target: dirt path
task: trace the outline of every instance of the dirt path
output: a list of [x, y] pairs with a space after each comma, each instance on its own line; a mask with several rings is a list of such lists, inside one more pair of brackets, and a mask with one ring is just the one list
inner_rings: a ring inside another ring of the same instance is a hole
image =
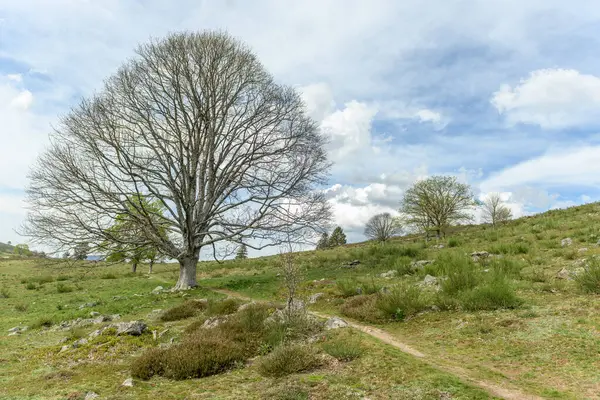
[[[437, 369], [451, 374], [458, 377], [464, 382], [483, 389], [493, 396], [509, 400], [543, 400], [543, 398], [533, 395], [524, 393], [517, 389], [500, 386], [498, 384], [476, 378], [471, 375], [468, 370], [455, 365], [451, 365], [444, 361], [436, 359], [425, 354], [404, 343], [384, 330], [370, 326], [353, 322], [348, 322], [350, 326], [402, 351], [403, 352], [419, 359], [429, 365]], [[216, 292], [246, 301], [258, 301], [239, 293], [224, 289], [210, 289]], [[310, 313], [318, 317], [328, 319], [336, 315], [310, 311]]]

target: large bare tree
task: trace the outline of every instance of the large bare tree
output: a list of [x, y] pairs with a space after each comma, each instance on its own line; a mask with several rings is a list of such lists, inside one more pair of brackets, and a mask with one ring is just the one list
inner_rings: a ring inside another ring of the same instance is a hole
[[494, 228], [500, 223], [510, 220], [512, 217], [512, 211], [503, 202], [499, 193], [490, 193], [481, 204], [482, 210], [482, 216], [485, 221], [491, 223]]
[[385, 242], [394, 236], [399, 234], [403, 228], [400, 219], [394, 217], [389, 213], [381, 213], [370, 218], [365, 227], [364, 233], [367, 238], [383, 242]]
[[[27, 196], [30, 207], [25, 233], [59, 251], [74, 247], [78, 243], [90, 243], [91, 251], [107, 241], [113, 241], [124, 249], [141, 248], [150, 243], [166, 256], [180, 261], [180, 271], [177, 290], [196, 286], [196, 268], [201, 248], [217, 249], [219, 242], [240, 243], [256, 249], [279, 244], [292, 237], [299, 241], [329, 219], [330, 211], [323, 195], [315, 189], [326, 181], [329, 168], [322, 135], [315, 122], [306, 115], [302, 101], [293, 88], [277, 84], [251, 51], [241, 42], [222, 32], [177, 33], [138, 47], [136, 55], [107, 80], [102, 90], [86, 99], [70, 111], [51, 135], [50, 145], [32, 168]], [[139, 235], [112, 235], [109, 228], [119, 214], [138, 224]], [[164, 211], [160, 213], [130, 200], [138, 195], [161, 204]]]
[[469, 185], [458, 182], [455, 177], [445, 176], [433, 176], [417, 182], [405, 192], [401, 205], [400, 211], [408, 217], [406, 222], [427, 230], [434, 230], [438, 237], [444, 234], [447, 227], [454, 223], [458, 223], [471, 220], [472, 216], [468, 211], [474, 204], [473, 196]]

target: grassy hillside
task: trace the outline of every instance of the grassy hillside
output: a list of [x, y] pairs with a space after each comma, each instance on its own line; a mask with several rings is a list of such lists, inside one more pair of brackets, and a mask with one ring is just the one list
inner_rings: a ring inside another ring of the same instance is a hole
[[0, 242], [0, 255], [4, 254], [2, 253], [12, 254], [14, 251], [14, 246]]
[[[571, 399], [600, 398], [600, 300], [598, 283], [593, 275], [596, 255], [600, 253], [600, 205], [592, 204], [514, 221], [495, 230], [485, 226], [462, 227], [442, 241], [425, 243], [418, 237], [400, 238], [384, 245], [369, 243], [295, 255], [295, 262], [305, 271], [299, 294], [306, 300], [320, 292], [320, 298], [308, 308], [323, 315], [339, 315], [369, 334], [385, 335], [396, 348], [360, 331], [348, 328], [320, 333], [312, 338], [310, 348], [325, 360], [303, 372], [275, 378], [264, 372], [274, 332], [261, 332], [260, 341], [248, 347], [247, 338], [242, 339], [246, 353], [222, 373], [198, 379], [178, 380], [155, 376], [148, 380], [135, 378], [133, 387], [121, 387], [139, 356], [151, 349], [170, 348], [183, 350], [193, 339], [205, 343], [215, 331], [230, 336], [234, 330], [199, 331], [197, 327], [210, 317], [225, 312], [223, 290], [262, 301], [281, 302], [285, 299], [279, 256], [199, 265], [200, 288], [184, 293], [152, 292], [156, 286], [174, 286], [178, 273], [176, 265], [157, 265], [152, 276], [128, 273], [128, 266], [81, 263], [74, 267], [61, 264], [43, 265], [35, 260], [0, 261], [0, 385], [0, 399], [78, 399], [93, 391], [103, 398], [296, 399], [486, 399], [518, 393], [519, 398], [554, 398]], [[60, 329], [60, 323], [88, 317], [92, 311], [105, 315], [121, 314], [121, 321], [143, 319], [150, 327], [142, 336], [115, 336], [112, 327], [85, 343], [73, 348], [75, 341], [112, 322]], [[330, 354], [350, 351], [348, 342], [359, 348], [352, 360], [335, 361]], [[207, 298], [209, 306], [197, 310], [184, 300]], [[26, 325], [31, 328], [19, 334], [7, 336], [8, 329]], [[242, 310], [229, 319], [245, 320]], [[361, 263], [347, 267], [355, 259]]]

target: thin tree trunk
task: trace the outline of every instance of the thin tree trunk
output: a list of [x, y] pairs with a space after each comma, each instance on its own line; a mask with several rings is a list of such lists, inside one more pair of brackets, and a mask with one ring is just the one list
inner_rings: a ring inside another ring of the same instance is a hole
[[133, 263], [132, 266], [132, 271], [130, 272], [135, 273], [136, 273], [137, 267], [137, 263]]
[[152, 274], [153, 270], [153, 266], [154, 262], [153, 260], [150, 260], [149, 265], [149, 269], [148, 273], [151, 274]]
[[180, 266], [180, 273], [178, 281], [174, 289], [177, 290], [186, 290], [197, 286], [196, 275], [196, 270], [199, 257], [197, 256], [191, 256], [179, 260]]

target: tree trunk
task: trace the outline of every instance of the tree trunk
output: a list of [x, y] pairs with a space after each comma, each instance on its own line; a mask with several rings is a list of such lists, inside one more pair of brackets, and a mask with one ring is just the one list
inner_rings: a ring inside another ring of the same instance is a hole
[[178, 281], [174, 289], [177, 290], [186, 290], [197, 286], [196, 277], [196, 270], [199, 256], [190, 256], [179, 260], [180, 266], [180, 273]]
[[137, 263], [132, 263], [132, 271], [131, 271], [132, 273], [136, 273], [137, 267]]
[[151, 274], [152, 274], [153, 270], [153, 266], [154, 262], [153, 260], [150, 260], [149, 265], [149, 269], [148, 273]]

